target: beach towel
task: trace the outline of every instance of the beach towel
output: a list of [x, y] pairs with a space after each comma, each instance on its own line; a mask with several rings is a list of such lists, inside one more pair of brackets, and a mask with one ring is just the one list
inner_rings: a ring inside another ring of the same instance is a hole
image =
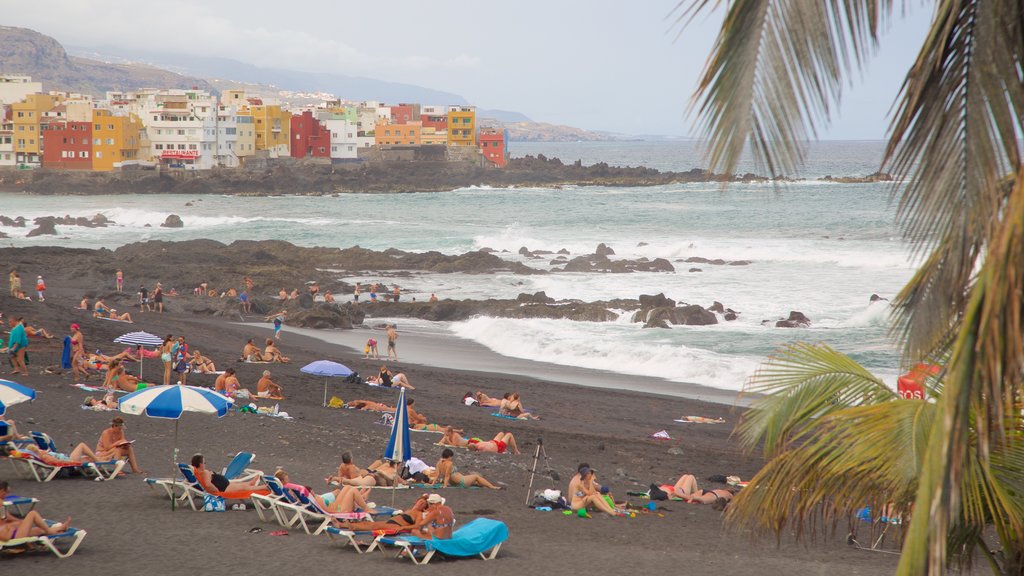
[[490, 414], [492, 415], [492, 416], [504, 419], [513, 420], [523, 420], [523, 418], [521, 418], [514, 416], [503, 414], [499, 412], [494, 412]]
[[123, 320], [111, 318], [103, 316], [96, 317], [102, 320], [118, 322], [125, 323], [134, 323], [132, 322], [127, 320]]
[[61, 367], [66, 370], [71, 368], [71, 360], [72, 356], [71, 343], [71, 336], [65, 336], [63, 340], [63, 348], [61, 360]]
[[649, 436], [649, 438], [663, 440], [670, 440], [671, 438], [669, 434], [666, 430], [661, 430], [654, 433]]
[[[81, 383], [76, 383], [71, 386], [90, 392], [108, 392], [109, 390], [105, 388], [97, 386], [91, 386], [87, 384]], [[126, 391], [119, 389], [115, 388], [113, 391], [117, 393], [126, 393]]]

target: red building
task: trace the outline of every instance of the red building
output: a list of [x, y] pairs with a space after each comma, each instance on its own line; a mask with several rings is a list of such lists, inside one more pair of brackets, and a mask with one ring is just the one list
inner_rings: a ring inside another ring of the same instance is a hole
[[43, 149], [42, 167], [47, 168], [92, 170], [92, 122], [57, 121], [41, 126]]
[[307, 110], [300, 115], [292, 115], [290, 120], [292, 137], [290, 149], [292, 157], [298, 158], [313, 157], [330, 157], [330, 131], [317, 119], [313, 116], [312, 112]]
[[418, 121], [420, 118], [420, 104], [398, 104], [390, 107], [391, 113], [391, 124], [405, 124], [411, 121]]
[[486, 159], [498, 167], [505, 167], [508, 161], [507, 152], [507, 139], [505, 131], [501, 131], [491, 128], [481, 128], [478, 134], [478, 144], [481, 152]]
[[433, 114], [421, 114], [420, 119], [424, 128], [431, 127], [438, 131], [446, 131], [448, 126], [448, 120], [446, 114], [437, 115]]

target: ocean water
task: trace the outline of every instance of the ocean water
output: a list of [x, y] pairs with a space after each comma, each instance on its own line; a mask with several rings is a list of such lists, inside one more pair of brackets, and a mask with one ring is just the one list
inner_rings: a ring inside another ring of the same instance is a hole
[[[617, 322], [591, 323], [556, 320], [514, 320], [480, 317], [463, 322], [433, 324], [424, 329], [473, 340], [502, 355], [647, 376], [738, 391], [765, 357], [784, 344], [798, 340], [829, 343], [893, 383], [898, 372], [898, 354], [887, 335], [889, 308], [886, 302], [869, 303], [872, 293], [891, 299], [913, 273], [914, 264], [896, 226], [889, 184], [833, 184], [811, 180], [778, 187], [768, 184], [691, 184], [642, 188], [586, 187], [505, 189], [473, 188], [437, 193], [251, 198], [170, 195], [59, 197], [0, 194], [1, 213], [10, 217], [52, 215], [90, 216], [101, 212], [118, 224], [106, 229], [59, 227], [60, 237], [25, 238], [28, 229], [3, 228], [13, 246], [52, 244], [74, 247], [112, 247], [146, 239], [286, 239], [294, 244], [457, 253], [486, 247], [507, 252], [501, 256], [543, 269], [550, 269], [549, 259], [527, 259], [517, 254], [520, 247], [588, 255], [601, 241], [614, 248], [617, 257], [669, 258], [677, 269], [674, 273], [512, 275], [424, 274], [401, 280], [406, 297], [475, 298], [513, 298], [521, 292], [545, 291], [549, 296], [590, 301], [662, 292], [677, 301], [710, 306], [715, 300], [739, 312], [739, 320], [707, 326], [644, 331], [625, 314]], [[613, 143], [512, 143], [512, 155], [544, 153], [564, 160], [685, 170], [701, 165], [699, 148], [693, 143], [617, 142]], [[803, 177], [865, 175], [877, 170], [882, 150], [881, 142], [828, 142], [812, 145]], [[800, 310], [813, 321], [808, 329], [779, 329], [761, 323], [787, 316], [791, 310]], [[719, 266], [679, 262], [691, 256], [750, 261], [747, 266]], [[185, 228], [165, 230], [158, 225], [171, 213], [181, 215]], [[350, 277], [338, 272], [347, 281], [375, 279]]]

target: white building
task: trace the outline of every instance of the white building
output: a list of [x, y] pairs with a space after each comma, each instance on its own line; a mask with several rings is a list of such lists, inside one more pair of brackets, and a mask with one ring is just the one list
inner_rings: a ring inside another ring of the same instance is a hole
[[374, 145], [374, 137], [362, 135], [359, 125], [343, 118], [329, 118], [321, 120], [331, 134], [331, 145], [330, 158], [335, 159], [358, 159], [358, 148], [368, 148]]
[[41, 82], [32, 82], [30, 76], [22, 75], [6, 75], [0, 74], [0, 107], [4, 104], [10, 104], [22, 101], [29, 94], [38, 93], [42, 93], [42, 86]]
[[209, 169], [218, 164], [217, 151], [217, 104], [215, 99], [206, 91], [161, 90], [147, 99], [140, 117], [145, 126], [153, 159], [162, 167], [174, 169], [199, 170]]
[[16, 166], [13, 140], [14, 130], [14, 126], [13, 121], [6, 121], [2, 120], [2, 106], [0, 106], [0, 168]]

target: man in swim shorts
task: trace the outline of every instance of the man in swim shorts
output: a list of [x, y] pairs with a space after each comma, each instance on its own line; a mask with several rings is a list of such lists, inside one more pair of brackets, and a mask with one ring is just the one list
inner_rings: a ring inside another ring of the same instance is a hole
[[396, 348], [396, 343], [398, 336], [397, 330], [393, 324], [389, 324], [387, 330], [387, 337], [388, 341], [387, 352], [387, 356], [389, 359], [393, 356], [395, 361], [398, 361], [398, 358]]

